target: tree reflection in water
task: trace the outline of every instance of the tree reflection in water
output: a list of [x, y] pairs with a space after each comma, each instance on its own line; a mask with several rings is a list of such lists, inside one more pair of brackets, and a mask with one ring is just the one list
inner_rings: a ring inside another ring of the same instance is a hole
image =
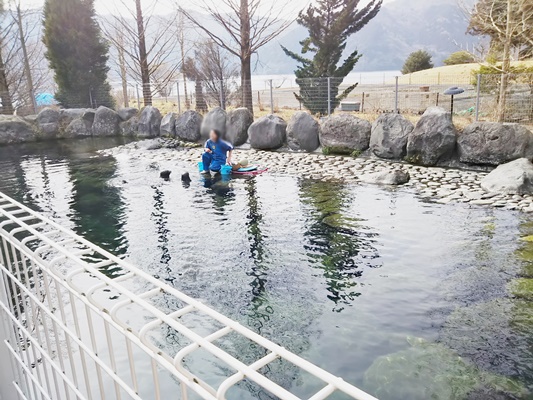
[[357, 279], [362, 276], [364, 266], [375, 267], [379, 255], [373, 244], [377, 234], [366, 230], [361, 224], [361, 220], [346, 216], [346, 208], [353, 200], [350, 194], [342, 183], [317, 181], [300, 181], [300, 197], [307, 211], [306, 231], [303, 236], [307, 239], [305, 248], [312, 265], [322, 270], [325, 278], [328, 293], [327, 297], [334, 303], [333, 311], [340, 312], [356, 298], [361, 294], [357, 289], [358, 284]]
[[[100, 157], [95, 158], [74, 159], [69, 161], [69, 166], [74, 192], [71, 207], [73, 211], [72, 219], [75, 223], [74, 232], [119, 257], [123, 256], [127, 253], [128, 243], [124, 233], [125, 215], [126, 210], [120, 193], [120, 189], [107, 183], [116, 173], [116, 160], [112, 157]], [[121, 272], [115, 266], [113, 268], [102, 271], [110, 276], [115, 276]]]

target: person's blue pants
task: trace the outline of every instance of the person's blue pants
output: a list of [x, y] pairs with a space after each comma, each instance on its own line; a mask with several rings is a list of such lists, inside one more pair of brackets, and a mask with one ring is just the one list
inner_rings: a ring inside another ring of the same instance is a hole
[[211, 170], [216, 172], [220, 171], [221, 168], [224, 163], [222, 163], [218, 160], [214, 160], [212, 154], [207, 152], [204, 152], [202, 156], [203, 168], [207, 171]]

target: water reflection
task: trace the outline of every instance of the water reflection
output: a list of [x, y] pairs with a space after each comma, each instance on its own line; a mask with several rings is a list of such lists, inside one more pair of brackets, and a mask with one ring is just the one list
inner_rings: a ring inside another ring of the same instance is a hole
[[378, 234], [363, 232], [358, 219], [345, 217], [345, 206], [353, 201], [349, 192], [342, 183], [312, 181], [314, 182], [300, 181], [301, 202], [307, 206], [308, 218], [304, 235], [307, 240], [305, 247], [312, 264], [323, 271], [328, 293], [328, 297], [334, 304], [334, 311], [341, 312], [346, 305], [350, 305], [356, 297], [360, 296], [357, 279], [361, 277], [363, 271], [360, 267], [376, 265], [373, 260], [379, 256], [371, 243]]
[[[160, 266], [168, 275], [164, 278], [169, 284], [173, 284], [176, 278], [175, 277], [170, 266], [170, 262], [172, 258], [169, 248], [170, 232], [168, 225], [169, 212], [165, 210], [164, 194], [160, 186], [154, 185], [151, 187], [154, 191], [153, 199], [154, 201], [154, 207], [151, 216], [156, 226], [158, 242], [158, 246], [157, 246], [161, 253], [159, 261]], [[157, 274], [156, 278], [160, 278]]]

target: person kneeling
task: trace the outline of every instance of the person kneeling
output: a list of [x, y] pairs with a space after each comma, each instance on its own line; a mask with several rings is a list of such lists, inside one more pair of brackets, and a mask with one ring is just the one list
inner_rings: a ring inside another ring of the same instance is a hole
[[210, 130], [210, 138], [205, 142], [204, 151], [202, 155], [203, 170], [202, 173], [207, 175], [211, 171], [216, 172], [220, 172], [222, 166], [226, 164], [231, 164], [231, 160], [233, 148], [231, 144], [225, 141], [220, 138], [220, 132], [216, 130]]

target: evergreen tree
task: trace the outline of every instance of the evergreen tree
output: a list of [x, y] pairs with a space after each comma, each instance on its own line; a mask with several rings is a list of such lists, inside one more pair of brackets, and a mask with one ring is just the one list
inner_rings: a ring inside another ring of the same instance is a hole
[[402, 74], [408, 74], [423, 70], [430, 69], [434, 67], [432, 60], [432, 56], [428, 52], [424, 50], [418, 50], [418, 51], [411, 53], [406, 60], [402, 69]]
[[110, 107], [114, 107], [114, 101], [110, 93], [110, 86], [107, 80], [108, 45], [103, 38], [95, 17], [94, 0], [46, 0], [44, 8], [44, 34], [43, 41], [47, 48], [46, 57], [54, 74], [54, 78], [57, 85], [56, 99], [63, 107], [94, 107], [102, 105]]
[[[282, 46], [285, 53], [290, 57], [302, 64], [295, 70], [296, 82], [300, 88], [300, 94], [295, 96], [314, 114], [325, 115], [329, 109], [333, 110], [357, 85], [352, 85], [339, 94], [339, 87], [345, 77], [351, 72], [361, 56], [356, 50], [351, 52], [345, 60], [339, 65], [342, 55], [346, 48], [348, 37], [361, 29], [376, 16], [382, 6], [382, 0], [371, 0], [364, 8], [358, 9], [360, 0], [318, 0], [317, 5], [311, 5], [304, 11], [300, 12], [297, 22], [308, 29], [309, 36], [301, 42], [302, 48], [302, 54], [310, 53], [314, 56], [310, 59], [293, 52]], [[328, 76], [330, 78], [330, 91], [328, 96]], [[328, 97], [331, 101], [328, 108]]]

